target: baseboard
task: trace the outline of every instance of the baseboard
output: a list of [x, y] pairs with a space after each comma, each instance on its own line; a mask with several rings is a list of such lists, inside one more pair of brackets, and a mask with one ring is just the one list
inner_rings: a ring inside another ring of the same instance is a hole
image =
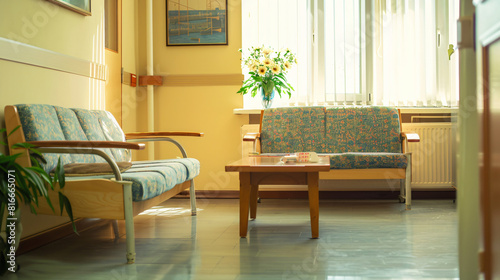
[[[398, 199], [399, 191], [395, 192], [391, 191], [320, 191], [320, 199]], [[308, 191], [259, 191], [259, 198], [286, 199], [308, 199]], [[412, 199], [455, 199], [456, 195], [456, 191], [453, 190], [449, 191], [412, 191]], [[196, 193], [197, 198], [216, 199], [232, 199], [239, 198], [239, 191], [237, 190], [211, 191], [199, 190]], [[176, 196], [176, 198], [185, 198], [189, 197], [189, 192], [185, 191]]]
[[[344, 199], [348, 200], [355, 199], [392, 199], [397, 200], [400, 192], [384, 191], [320, 191], [320, 199]], [[285, 192], [279, 191], [263, 191], [259, 193], [259, 197], [262, 198], [289, 199], [308, 199], [308, 191], [289, 191]], [[412, 199], [455, 199], [456, 191], [412, 191]]]
[[[20, 245], [17, 251], [18, 255], [28, 252], [50, 243], [68, 236], [74, 234], [73, 228], [71, 222], [69, 222], [53, 228], [51, 228], [41, 232], [21, 239]], [[104, 225], [109, 224], [112, 220], [94, 219], [78, 219], [75, 223], [77, 229], [79, 233], [80, 233], [95, 227]]]

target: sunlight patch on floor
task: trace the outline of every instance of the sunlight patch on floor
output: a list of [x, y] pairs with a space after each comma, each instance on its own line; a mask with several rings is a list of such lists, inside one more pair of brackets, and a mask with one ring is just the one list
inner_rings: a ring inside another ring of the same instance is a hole
[[[161, 216], [167, 216], [184, 215], [188, 212], [190, 215], [191, 210], [190, 208], [178, 207], [170, 207], [156, 206], [151, 208], [140, 213], [139, 215]], [[197, 208], [197, 212], [200, 212], [204, 210], [200, 208]]]

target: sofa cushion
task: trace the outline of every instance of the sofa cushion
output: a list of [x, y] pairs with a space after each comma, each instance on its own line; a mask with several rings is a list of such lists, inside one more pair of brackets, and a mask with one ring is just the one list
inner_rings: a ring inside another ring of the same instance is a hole
[[[56, 111], [53, 106], [40, 104], [22, 104], [20, 105], [16, 105], [25, 137], [26, 141], [37, 141], [60, 140], [66, 140], [59, 121]], [[71, 157], [67, 154], [43, 154], [44, 157], [47, 163], [41, 165], [47, 173], [48, 172], [57, 166], [58, 158], [61, 158], [62, 164], [67, 164], [71, 162]]]
[[[91, 111], [96, 115], [98, 119], [104, 135], [107, 141], [121, 141], [123, 142], [126, 141], [125, 136], [120, 126], [114, 117], [110, 112], [102, 110], [95, 110]], [[131, 152], [127, 149], [111, 149], [111, 150], [116, 161], [131, 161]]]
[[[66, 140], [83, 141], [89, 141], [83, 130], [78, 120], [74, 111], [68, 108], [58, 107], [60, 106], [54, 106], [60, 124], [65, 138]], [[91, 163], [102, 162], [101, 158], [95, 155], [86, 155], [70, 154], [73, 163]]]
[[136, 169], [133, 167], [121, 175], [124, 181], [132, 181], [132, 195], [133, 201], [143, 201], [157, 196], [173, 188], [177, 183], [177, 174], [175, 169], [170, 167], [161, 167], [151, 168], [147, 170], [141, 169]]
[[[71, 108], [75, 113], [80, 124], [88, 140], [93, 141], [108, 141], [106, 138], [99, 122], [99, 118], [93, 111], [89, 110], [76, 108]], [[102, 149], [107, 154], [114, 160], [114, 156], [110, 149]], [[105, 162], [104, 158], [98, 157], [97, 162]]]
[[165, 163], [177, 163], [182, 164], [186, 172], [186, 176], [184, 180], [190, 180], [199, 175], [200, 171], [200, 163], [197, 159], [191, 158], [181, 158], [177, 159], [167, 159], [163, 160], [147, 161], [133, 162], [133, 165], [136, 166], [146, 165], [148, 166], [161, 165]]
[[[198, 160], [191, 158], [181, 158], [183, 159], [160, 160], [156, 161], [132, 162], [132, 167], [122, 173], [122, 179], [126, 181], [131, 181], [132, 185], [133, 201], [143, 201], [157, 196], [171, 189], [176, 185], [192, 179], [200, 173], [200, 164]], [[93, 178], [100, 178], [107, 179], [114, 178], [114, 175], [100, 175], [98, 176], [91, 176]], [[75, 180], [80, 179], [83, 177], [71, 177], [67, 180]], [[85, 178], [89, 178], [90, 176], [85, 176]]]
[[[124, 180], [133, 182], [132, 188], [133, 196], [133, 201], [140, 201], [149, 199], [159, 195], [171, 189], [176, 185], [192, 179], [199, 174], [200, 169], [198, 160], [190, 158], [181, 158], [183, 159], [160, 160], [159, 161], [133, 162], [132, 168], [123, 173], [122, 176]], [[192, 169], [188, 169], [189, 165]]]
[[[64, 175], [67, 177], [95, 176], [102, 175], [114, 175], [114, 172], [111, 166], [107, 163], [71, 163], [63, 166], [64, 170]], [[118, 168], [122, 173], [131, 168], [133, 163], [129, 162], [116, 162]], [[50, 175], [53, 176], [55, 172], [55, 169], [51, 171]]]
[[324, 107], [288, 107], [286, 108], [277, 108], [265, 109], [263, 117], [261, 135], [261, 145], [263, 153], [287, 153], [311, 151], [324, 151], [325, 117]]
[[175, 168], [171, 167], [159, 166], [160, 167], [146, 169], [140, 168], [131, 168], [129, 171], [122, 174], [123, 180], [130, 181], [133, 183], [132, 188], [133, 201], [143, 201], [157, 196], [173, 188], [177, 183], [178, 174]]
[[358, 169], [381, 168], [406, 168], [407, 164], [407, 159], [404, 154], [396, 153], [341, 153], [337, 154], [327, 154], [330, 158], [330, 169]]
[[399, 116], [397, 109], [389, 107], [372, 106], [368, 107], [326, 108], [326, 148], [321, 152], [332, 153], [357, 152], [372, 152], [401, 153], [401, 146]]

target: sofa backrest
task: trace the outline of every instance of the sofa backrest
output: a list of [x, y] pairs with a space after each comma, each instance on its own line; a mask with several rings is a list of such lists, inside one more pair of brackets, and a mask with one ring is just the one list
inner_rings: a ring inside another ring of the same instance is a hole
[[261, 128], [261, 153], [287, 153], [312, 151], [323, 153], [370, 152], [378, 152], [401, 153], [401, 147], [399, 114], [396, 108], [375, 106], [365, 107], [339, 108], [315, 107], [291, 107], [266, 109], [263, 114]]
[[325, 131], [325, 116], [324, 107], [288, 107], [284, 108], [276, 108], [266, 109], [262, 118], [261, 133], [261, 151], [264, 153], [289, 153], [307, 151], [319, 151], [323, 150]]
[[[85, 141], [91, 140], [100, 141], [124, 141], [124, 136], [122, 131], [115, 119], [109, 112], [98, 110], [72, 109], [49, 105], [39, 104], [21, 104], [16, 105], [26, 141], [68, 140]], [[59, 156], [63, 164], [72, 163], [83, 163], [104, 162], [103, 158], [93, 155], [46, 154], [43, 155], [48, 163], [42, 165], [46, 171], [52, 170], [57, 164]], [[109, 156], [116, 161], [130, 161], [130, 156], [128, 152], [124, 150], [118, 151], [112, 151], [109, 149], [103, 149]]]
[[398, 110], [390, 107], [371, 106], [368, 107], [326, 108], [326, 117], [325, 142], [326, 149], [322, 152], [334, 153], [357, 152], [376, 152], [401, 153], [400, 123]]

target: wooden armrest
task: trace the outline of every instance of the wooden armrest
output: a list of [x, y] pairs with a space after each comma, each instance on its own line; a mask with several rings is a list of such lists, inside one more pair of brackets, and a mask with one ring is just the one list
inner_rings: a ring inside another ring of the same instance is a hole
[[248, 133], [244, 135], [243, 140], [244, 141], [249, 141], [253, 142], [260, 138], [260, 133]]
[[119, 148], [128, 149], [141, 150], [145, 149], [145, 144], [141, 143], [134, 143], [114, 141], [71, 141], [60, 140], [56, 141], [32, 141], [26, 142], [33, 145], [36, 147], [43, 147], [74, 148]]
[[205, 133], [191, 132], [134, 132], [132, 133], [126, 133], [125, 135], [127, 140], [130, 139], [139, 139], [158, 138], [164, 137], [179, 136], [186, 136], [203, 137]]
[[409, 142], [420, 142], [420, 138], [418, 134], [413, 132], [401, 132], [401, 136]]

